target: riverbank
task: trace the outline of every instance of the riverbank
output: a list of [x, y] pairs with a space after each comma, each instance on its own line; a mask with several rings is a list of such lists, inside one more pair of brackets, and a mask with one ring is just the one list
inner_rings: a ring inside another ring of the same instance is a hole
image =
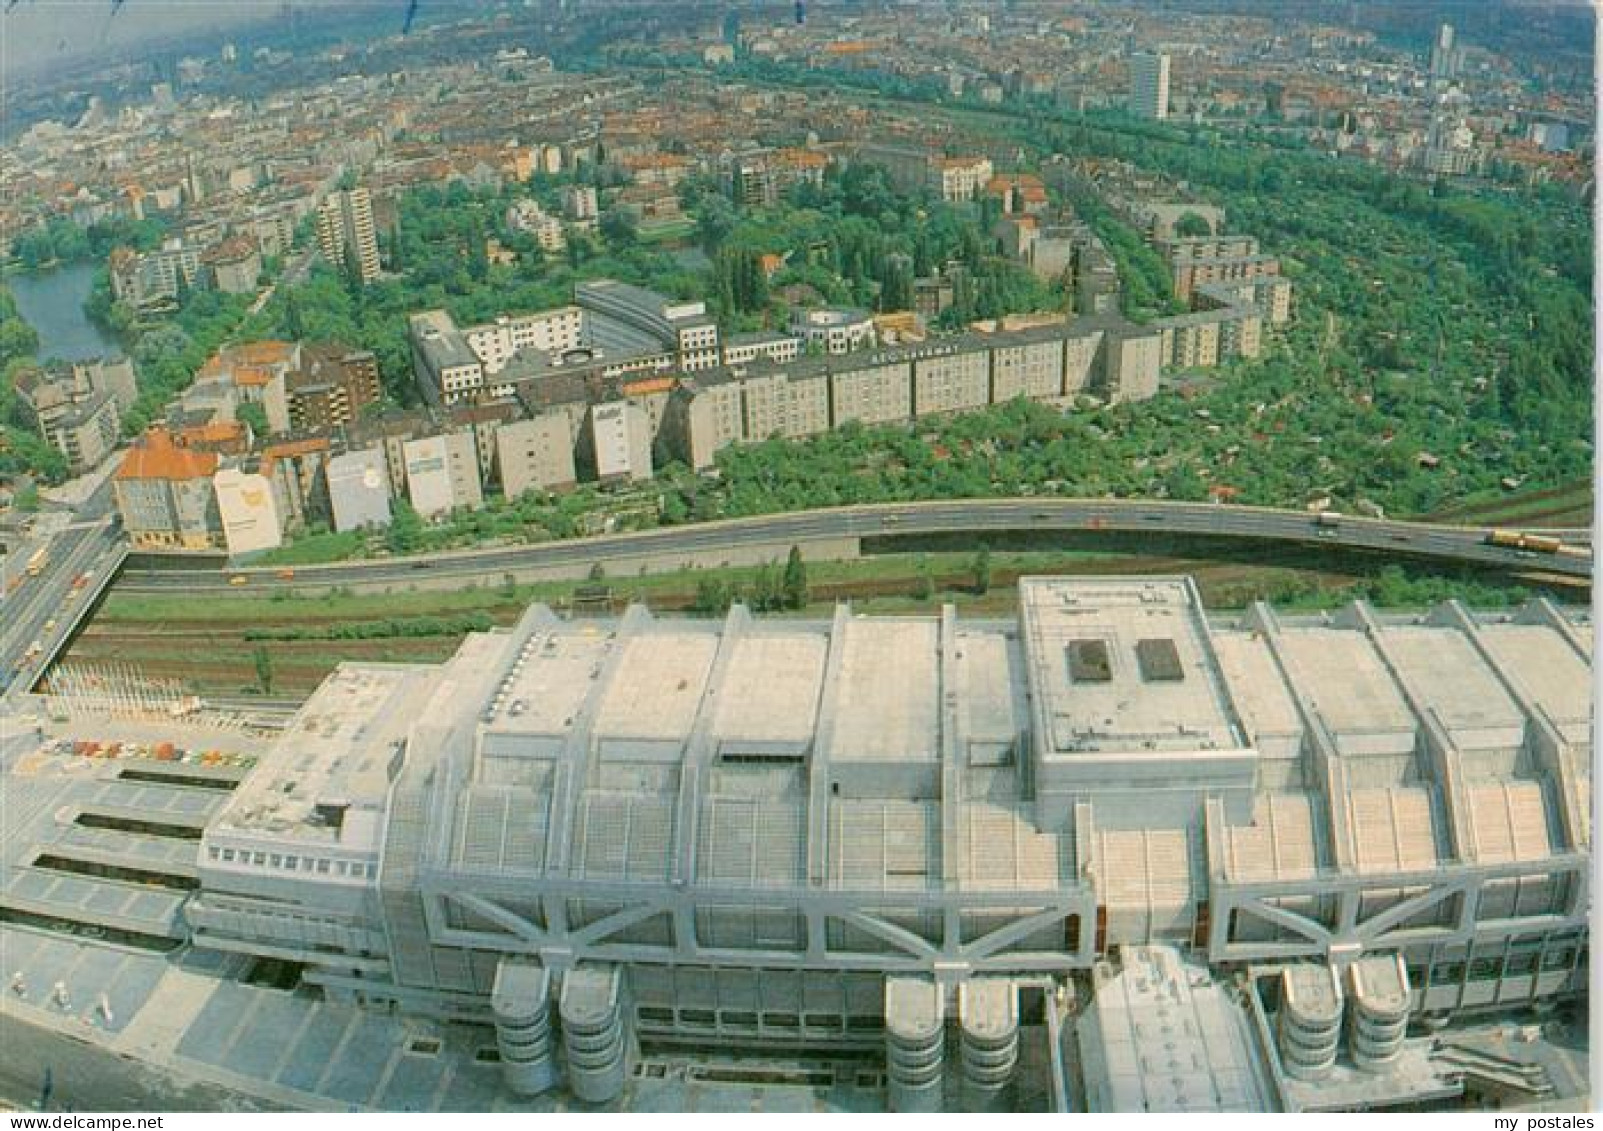
[[126, 351], [116, 337], [90, 317], [86, 308], [100, 265], [90, 261], [75, 261], [50, 268], [27, 271], [13, 270], [4, 275], [4, 284], [13, 297], [18, 313], [38, 336], [36, 355], [40, 360], [76, 361], [100, 357], [124, 355]]

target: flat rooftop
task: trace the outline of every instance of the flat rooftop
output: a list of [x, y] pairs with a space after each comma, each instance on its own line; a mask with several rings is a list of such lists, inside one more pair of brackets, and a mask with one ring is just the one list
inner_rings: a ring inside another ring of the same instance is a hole
[[628, 639], [596, 716], [594, 732], [600, 738], [642, 738], [664, 740], [681, 740], [689, 736], [718, 646], [718, 637], [712, 633], [680, 633], [654, 632]]
[[858, 617], [846, 621], [831, 760], [917, 762], [935, 761], [938, 756], [937, 694], [939, 681], [938, 622], [932, 619]]
[[1088, 579], [1020, 578], [1020, 603], [1024, 645], [1044, 749], [1048, 756], [1107, 751], [1118, 752], [1215, 750], [1241, 747], [1244, 738], [1238, 733], [1191, 587], [1182, 579]]
[[1001, 633], [958, 630], [956, 653], [956, 683], [963, 736], [971, 743], [1012, 743], [1026, 726], [1027, 718], [1022, 693], [1023, 662], [1017, 642]]
[[493, 733], [566, 735], [599, 673], [610, 644], [605, 634], [591, 625], [577, 632], [537, 632], [514, 658], [510, 681], [499, 712], [489, 729]]
[[1320, 627], [1288, 627], [1280, 636], [1288, 667], [1304, 695], [1313, 704], [1341, 748], [1343, 738], [1366, 735], [1406, 736], [1409, 749], [1417, 722], [1371, 643], [1357, 630]]
[[1568, 740], [1584, 742], [1589, 739], [1593, 692], [1591, 672], [1584, 661], [1558, 632], [1546, 626], [1511, 624], [1484, 624], [1480, 631], [1488, 650], [1522, 688], [1564, 731]]
[[351, 664], [342, 664], [308, 699], [250, 777], [239, 787], [212, 831], [269, 833], [336, 842], [343, 841], [342, 830], [325, 822], [316, 807], [321, 803], [338, 804], [356, 810], [382, 810], [393, 774], [399, 769], [401, 746], [416, 715], [415, 707], [436, 684], [439, 672], [434, 666]]
[[1509, 693], [1481, 658], [1471, 641], [1456, 629], [1404, 626], [1385, 628], [1382, 639], [1385, 647], [1426, 708], [1433, 710], [1460, 746], [1516, 745], [1523, 734], [1525, 719]]
[[1255, 632], [1220, 631], [1213, 634], [1212, 642], [1223, 675], [1230, 686], [1234, 700], [1254, 741], [1269, 737], [1300, 737], [1303, 730], [1302, 719], [1266, 641]]
[[737, 641], [718, 695], [717, 715], [712, 729], [722, 748], [738, 748], [746, 744], [806, 745], [814, 733], [829, 639], [821, 633], [800, 633], [747, 635]]

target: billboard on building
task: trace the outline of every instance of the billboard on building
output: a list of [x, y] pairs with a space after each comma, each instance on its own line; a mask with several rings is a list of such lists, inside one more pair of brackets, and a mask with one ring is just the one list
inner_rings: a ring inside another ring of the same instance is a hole
[[423, 439], [407, 441], [403, 448], [408, 491], [412, 506], [420, 516], [427, 518], [448, 514], [453, 506], [452, 480], [449, 464], [446, 437], [434, 436]]
[[331, 459], [326, 470], [334, 525], [338, 532], [387, 526], [392, 519], [387, 476], [383, 453], [376, 449], [363, 449]]
[[271, 483], [263, 475], [246, 473], [234, 468], [219, 470], [213, 480], [226, 546], [231, 557], [260, 552], [278, 547], [282, 540], [281, 523]]

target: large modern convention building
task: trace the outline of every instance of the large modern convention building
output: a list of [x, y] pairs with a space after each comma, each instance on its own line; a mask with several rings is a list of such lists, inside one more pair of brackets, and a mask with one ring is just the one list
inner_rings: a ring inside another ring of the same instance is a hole
[[1188, 578], [1024, 578], [1016, 619], [858, 615], [842, 606], [830, 621], [754, 618], [739, 606], [721, 621], [657, 618], [638, 606], [610, 620], [565, 620], [536, 605], [512, 629], [472, 635], [444, 665], [345, 664], [323, 684], [203, 833], [197, 890], [184, 908], [194, 944], [297, 963], [329, 996], [495, 1026], [507, 1087], [526, 1094], [560, 1086], [591, 1102], [617, 1096], [641, 1044], [773, 1050], [777, 1056], [853, 1049], [884, 1066], [888, 1103], [903, 1111], [1002, 1104], [1025, 1061], [1042, 1071], [1063, 1106], [1128, 1109], [1377, 1106], [1451, 1093], [1454, 1081], [1419, 1055], [1419, 1034], [1487, 1009], [1532, 1005], [1586, 992], [1591, 714], [1591, 625], [1539, 600], [1509, 613], [1475, 614], [1454, 602], [1404, 617], [1356, 603], [1332, 614], [1290, 616], [1260, 604], [1232, 617], [1206, 616]]

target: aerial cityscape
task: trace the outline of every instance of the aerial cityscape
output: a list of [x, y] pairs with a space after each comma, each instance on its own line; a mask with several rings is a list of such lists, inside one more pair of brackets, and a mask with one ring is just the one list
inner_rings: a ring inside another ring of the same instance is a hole
[[1567, 0], [281, 0], [8, 0], [0, 19], [0, 1086], [3, 1112], [1582, 1112], [1590, 1109], [1596, 12]]

